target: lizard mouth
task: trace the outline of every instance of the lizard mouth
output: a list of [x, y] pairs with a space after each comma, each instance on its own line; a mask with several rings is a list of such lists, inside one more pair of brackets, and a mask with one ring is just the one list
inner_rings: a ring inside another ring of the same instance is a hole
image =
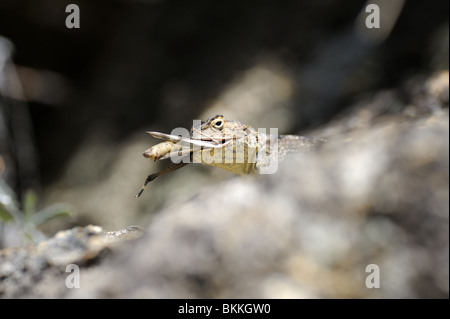
[[[214, 138], [203, 133], [199, 134], [192, 134], [188, 138], [180, 136], [167, 134], [159, 132], [152, 132], [148, 131], [146, 132], [154, 137], [173, 143], [164, 145], [161, 150], [161, 154], [153, 156], [157, 159], [162, 160], [169, 158], [173, 154], [177, 154], [182, 156], [187, 155], [198, 150], [217, 149], [225, 147], [228, 144], [233, 141], [233, 138], [223, 136], [223, 137]], [[148, 154], [152, 153], [153, 148], [165, 144], [161, 143], [144, 152], [145, 157], [152, 157]]]
[[209, 142], [216, 146], [219, 145], [224, 144], [228, 142], [233, 139], [233, 137], [223, 136], [213, 137], [207, 134], [200, 130], [193, 127], [191, 131], [190, 137], [192, 140], [196, 140], [200, 141]]
[[220, 144], [224, 144], [233, 139], [231, 138], [215, 138], [203, 137], [199, 139], [193, 138], [191, 139], [196, 140], [202, 141], [214, 143], [215, 145]]
[[206, 147], [210, 145], [213, 146], [222, 145], [227, 143], [234, 139], [231, 137], [221, 137], [215, 138], [202, 133], [200, 134], [196, 134], [192, 135], [188, 138], [182, 137], [181, 135], [177, 136], [178, 135], [172, 135], [159, 132], [155, 132], [147, 131], [147, 133], [156, 138], [176, 143], [180, 143], [192, 144]]

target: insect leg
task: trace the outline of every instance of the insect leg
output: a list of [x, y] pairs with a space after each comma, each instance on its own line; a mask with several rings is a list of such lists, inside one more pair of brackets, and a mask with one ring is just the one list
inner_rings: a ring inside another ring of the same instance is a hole
[[154, 173], [148, 176], [139, 192], [134, 196], [136, 197], [140, 197], [141, 193], [142, 194], [146, 187], [148, 183], [149, 183], [159, 176], [163, 175], [170, 172], [178, 169], [188, 164], [189, 163], [183, 163], [182, 161], [178, 163], [175, 163], [171, 165], [165, 169], [160, 171], [156, 173]]

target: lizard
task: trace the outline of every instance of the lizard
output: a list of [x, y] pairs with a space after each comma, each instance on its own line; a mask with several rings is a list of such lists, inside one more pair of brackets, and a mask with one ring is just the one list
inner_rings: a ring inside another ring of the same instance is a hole
[[291, 135], [270, 135], [261, 133], [249, 125], [243, 124], [238, 121], [228, 120], [222, 115], [215, 115], [205, 121], [193, 126], [189, 132], [189, 137], [185, 137], [157, 132], [147, 131], [153, 137], [166, 140], [144, 151], [143, 156], [154, 161], [171, 158], [173, 163], [165, 169], [148, 176], [136, 197], [140, 196], [149, 182], [160, 176], [176, 170], [191, 162], [209, 165], [224, 169], [239, 175], [254, 174], [270, 166], [272, 160], [283, 160], [289, 153], [308, 152], [316, 149], [326, 140], [319, 138], [313, 138]]

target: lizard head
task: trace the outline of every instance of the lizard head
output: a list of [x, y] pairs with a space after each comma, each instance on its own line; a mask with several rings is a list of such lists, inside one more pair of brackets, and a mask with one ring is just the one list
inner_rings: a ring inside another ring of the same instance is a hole
[[243, 124], [237, 121], [227, 121], [223, 115], [216, 115], [209, 118], [199, 126], [193, 126], [191, 130], [191, 138], [206, 141], [211, 141], [215, 142], [224, 143], [229, 140], [234, 138], [238, 139], [247, 136], [255, 130], [251, 126]]

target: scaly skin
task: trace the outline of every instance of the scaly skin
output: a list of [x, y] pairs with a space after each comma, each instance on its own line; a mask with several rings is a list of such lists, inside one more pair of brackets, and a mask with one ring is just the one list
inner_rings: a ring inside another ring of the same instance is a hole
[[136, 197], [140, 196], [148, 183], [157, 177], [182, 167], [191, 162], [209, 165], [224, 169], [239, 175], [243, 175], [257, 173], [261, 168], [269, 165], [271, 160], [283, 160], [289, 153], [306, 152], [312, 151], [325, 141], [321, 139], [314, 139], [300, 136], [286, 135], [277, 136], [260, 134], [252, 127], [236, 121], [227, 120], [221, 115], [215, 115], [197, 127], [193, 126], [190, 132], [190, 140], [175, 136], [156, 132], [147, 132], [155, 137], [167, 140], [146, 150], [143, 155], [155, 161], [159, 159], [165, 159], [175, 155], [185, 156], [182, 162], [172, 164], [168, 168], [148, 176], [142, 188]]

